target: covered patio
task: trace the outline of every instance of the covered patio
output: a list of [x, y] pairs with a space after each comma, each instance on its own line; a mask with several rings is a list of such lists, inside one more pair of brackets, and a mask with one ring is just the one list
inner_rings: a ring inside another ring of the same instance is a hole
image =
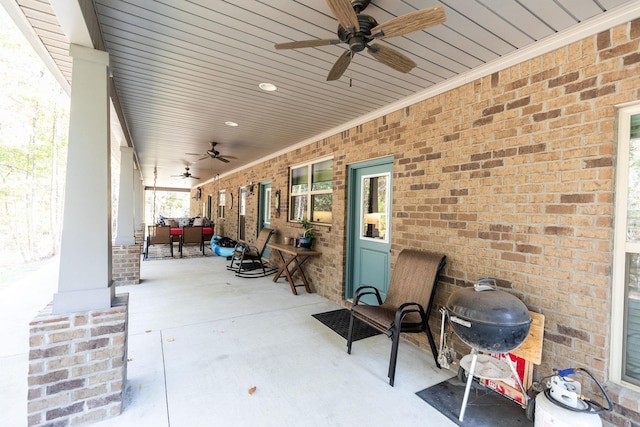
[[[100, 422], [96, 426], [181, 426], [358, 425], [381, 426], [403, 422], [445, 426], [454, 424], [414, 393], [453, 376], [453, 372], [437, 369], [430, 354], [406, 342], [401, 343], [395, 387], [389, 387], [386, 376], [391, 342], [383, 334], [355, 342], [352, 355], [347, 354], [345, 340], [311, 315], [342, 308], [318, 294], [303, 292], [293, 295], [284, 279], [274, 283], [271, 278], [243, 279], [226, 270], [227, 259], [210, 255], [205, 257], [151, 259], [141, 265], [143, 280], [140, 285], [120, 287], [118, 291], [130, 294], [127, 382], [122, 415]], [[28, 323], [57, 286], [57, 265], [53, 262], [2, 289], [1, 335], [10, 339], [0, 351], [6, 379], [0, 393], [0, 425], [17, 425], [25, 424], [28, 362]], [[42, 296], [43, 301], [36, 301], [35, 294]], [[22, 312], [23, 322], [14, 311]]]
[[[403, 248], [439, 251], [448, 257], [435, 303], [438, 307], [456, 290], [489, 276], [546, 319], [542, 362], [533, 374], [537, 380], [566, 365], [592, 367], [613, 395], [615, 410], [605, 417], [605, 425], [626, 426], [640, 421], [640, 371], [626, 360], [634, 335], [624, 330], [634, 317], [627, 300], [640, 290], [625, 261], [640, 256], [638, 233], [628, 233], [628, 207], [638, 203], [640, 196], [622, 189], [636, 189], [637, 163], [626, 161], [640, 118], [640, 2], [632, 0], [552, 1], [554, 7], [485, 7], [485, 1], [460, 2], [460, 8], [447, 7], [447, 22], [413, 40], [399, 40], [421, 65], [404, 80], [355, 60], [342, 82], [323, 81], [337, 54], [318, 48], [311, 59], [275, 46], [308, 38], [323, 40], [335, 31], [336, 20], [328, 16], [329, 6], [352, 4], [347, 0], [316, 1], [312, 9], [296, 1], [266, 3], [247, 13], [246, 1], [180, 2], [180, 8], [149, 1], [0, 1], [9, 4], [15, 19], [72, 95], [61, 254], [58, 284], [44, 292], [44, 303], [31, 294], [29, 304], [54, 304], [41, 317], [16, 315], [12, 298], [8, 324], [31, 323], [29, 379], [29, 425], [47, 425], [77, 409], [88, 423], [124, 413], [110, 424], [157, 424], [155, 416], [172, 425], [246, 424], [336, 424], [383, 425], [413, 418], [444, 426], [447, 421], [414, 394], [450, 374], [434, 369], [429, 353], [402, 343], [395, 389], [385, 383], [389, 344], [383, 336], [358, 342], [348, 357], [343, 340], [310, 316], [345, 305], [366, 274], [380, 279], [380, 289]], [[152, 261], [140, 266], [140, 242], [145, 229], [143, 196], [145, 189], [186, 188], [191, 196], [190, 214], [214, 220], [216, 234], [251, 241], [262, 227], [277, 229], [276, 243], [299, 234], [299, 219], [313, 220], [320, 257], [306, 264], [316, 294], [292, 295], [284, 282], [236, 280], [223, 269], [224, 261], [210, 258]], [[120, 166], [117, 213], [112, 213], [112, 148], [119, 149]], [[133, 263], [141, 286], [117, 286], [117, 266]], [[377, 6], [381, 21], [404, 16], [414, 7], [399, 1], [400, 9], [386, 11], [381, 0]], [[461, 61], [451, 72], [432, 74], [431, 65], [452, 57], [450, 47]], [[101, 370], [94, 369], [93, 342], [110, 357]], [[10, 392], [7, 414], [22, 406], [24, 392]], [[64, 373], [58, 364], [45, 359], [55, 350], [64, 355]], [[281, 89], [270, 95], [259, 89], [262, 82], [275, 82]], [[421, 54], [436, 38], [444, 50]], [[360, 190], [384, 182], [377, 196]], [[250, 38], [246, 22], [262, 22]], [[117, 120], [122, 138], [110, 136]], [[370, 243], [380, 258], [367, 255]], [[80, 398], [62, 403], [62, 395]]]

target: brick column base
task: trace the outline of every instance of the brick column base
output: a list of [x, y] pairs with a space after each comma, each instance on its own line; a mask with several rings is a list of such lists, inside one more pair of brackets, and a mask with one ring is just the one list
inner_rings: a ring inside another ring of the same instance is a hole
[[121, 411], [127, 371], [128, 294], [117, 295], [110, 309], [87, 311], [53, 316], [51, 303], [30, 322], [30, 342], [28, 388], [28, 426], [64, 426], [95, 422], [119, 415]]
[[134, 232], [135, 245], [136, 244], [142, 246], [144, 246], [145, 235], [144, 226], [143, 226], [141, 230], [138, 230]]
[[141, 251], [140, 246], [136, 244], [137, 245], [125, 246], [112, 246], [112, 281], [115, 286], [131, 285], [140, 283], [140, 269]]

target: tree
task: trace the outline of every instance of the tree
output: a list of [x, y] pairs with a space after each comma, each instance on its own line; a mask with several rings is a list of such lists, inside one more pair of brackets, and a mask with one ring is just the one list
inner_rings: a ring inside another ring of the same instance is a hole
[[0, 195], [2, 199], [0, 203], [0, 231], [5, 238], [0, 250], [0, 269], [5, 270], [18, 264], [45, 258], [55, 254], [59, 240], [68, 129], [69, 98], [51, 75], [4, 10], [0, 7], [0, 79], [3, 83], [0, 87]]

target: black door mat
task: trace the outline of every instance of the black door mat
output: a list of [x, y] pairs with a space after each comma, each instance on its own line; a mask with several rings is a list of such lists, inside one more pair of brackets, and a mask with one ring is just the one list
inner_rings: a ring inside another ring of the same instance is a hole
[[417, 395], [459, 426], [488, 427], [533, 427], [534, 423], [527, 419], [525, 410], [521, 405], [474, 381], [470, 391], [463, 422], [458, 421], [466, 384], [460, 381], [456, 376], [440, 383], [416, 393]]
[[[311, 315], [347, 340], [350, 318], [350, 310], [345, 308], [322, 313], [315, 314]], [[360, 320], [355, 318], [353, 337], [353, 341], [355, 341], [380, 334], [381, 332]]]

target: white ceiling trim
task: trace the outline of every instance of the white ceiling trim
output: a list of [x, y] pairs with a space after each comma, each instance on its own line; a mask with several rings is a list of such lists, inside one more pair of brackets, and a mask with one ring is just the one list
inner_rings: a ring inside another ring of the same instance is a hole
[[[287, 148], [233, 170], [220, 175], [222, 177], [236, 173], [297, 149], [365, 123], [456, 88], [470, 82], [542, 55], [590, 36], [640, 17], [640, 2], [636, 2], [588, 20], [572, 28], [559, 32], [540, 41], [530, 46], [506, 55], [499, 59], [478, 67], [458, 76], [444, 81], [424, 90], [339, 126], [317, 135], [299, 142]], [[203, 183], [214, 182], [214, 178]]]

